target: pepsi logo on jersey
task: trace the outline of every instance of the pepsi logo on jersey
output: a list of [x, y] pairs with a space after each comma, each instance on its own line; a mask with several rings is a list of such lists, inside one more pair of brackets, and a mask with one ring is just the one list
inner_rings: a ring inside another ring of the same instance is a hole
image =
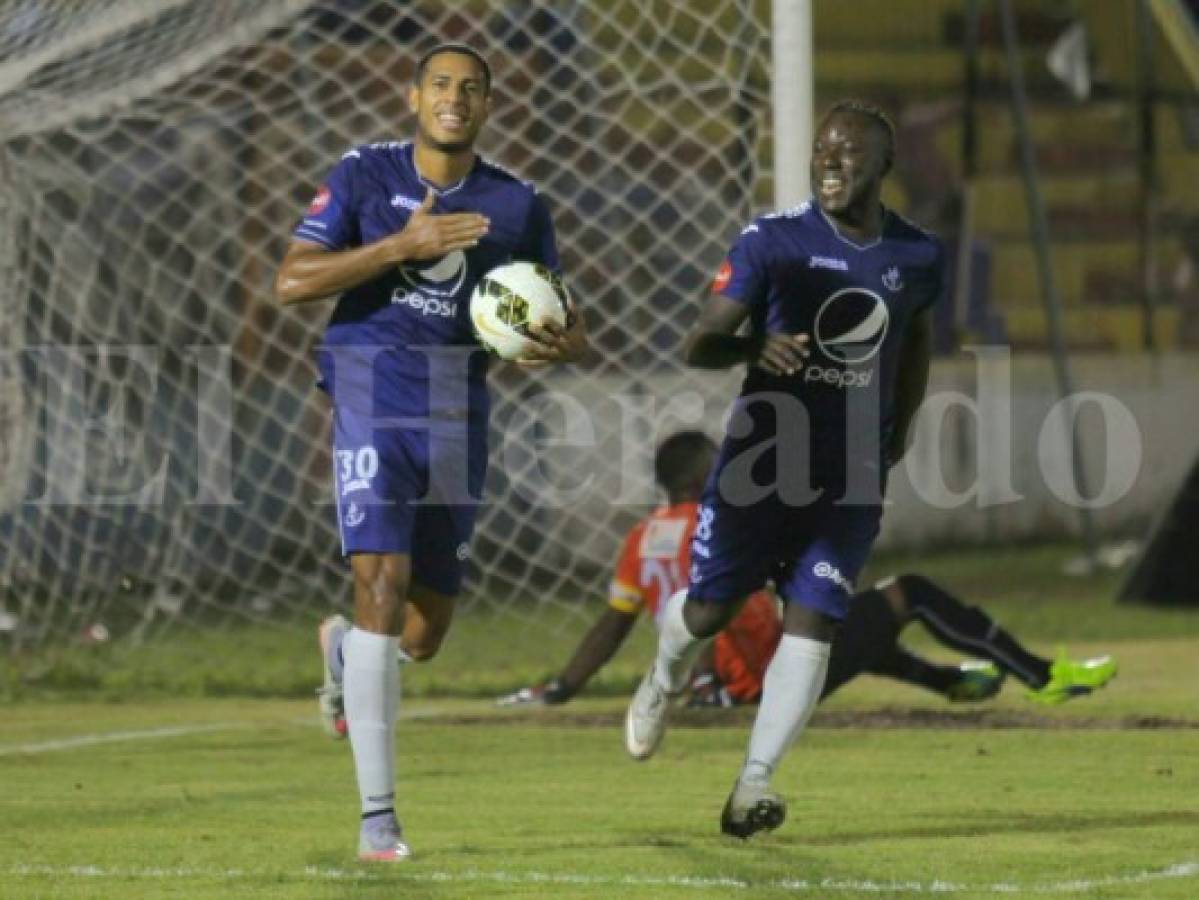
[[456, 250], [439, 259], [419, 265], [405, 265], [400, 267], [400, 274], [404, 283], [393, 290], [390, 301], [394, 305], [405, 305], [424, 315], [452, 318], [457, 315], [459, 305], [456, 298], [464, 283], [468, 269], [466, 255], [460, 250]]
[[808, 383], [822, 383], [842, 388], [869, 386], [874, 370], [855, 370], [846, 367], [866, 364], [879, 353], [887, 335], [890, 321], [888, 308], [880, 296], [863, 288], [851, 287], [836, 291], [826, 299], [817, 312], [813, 328], [814, 341], [822, 356], [834, 365], [822, 366], [814, 362], [805, 367], [804, 379]]

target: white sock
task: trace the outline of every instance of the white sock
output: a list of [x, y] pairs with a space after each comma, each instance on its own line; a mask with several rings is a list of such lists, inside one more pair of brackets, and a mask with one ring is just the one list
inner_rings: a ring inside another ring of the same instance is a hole
[[397, 662], [398, 638], [365, 631], [355, 627], [346, 634], [343, 644], [345, 666], [343, 690], [346, 716], [364, 815], [394, 808], [395, 790], [395, 731], [400, 695], [399, 668]]
[[802, 731], [818, 701], [825, 682], [830, 652], [830, 644], [784, 633], [765, 675], [762, 696], [751, 734], [747, 756], [740, 779], [753, 783], [768, 783], [781, 758]]
[[654, 676], [659, 686], [669, 693], [677, 693], [684, 688], [692, 665], [699, 651], [710, 639], [697, 638], [688, 630], [683, 617], [683, 608], [687, 595], [686, 590], [680, 590], [669, 598], [659, 620], [660, 637], [654, 671]]

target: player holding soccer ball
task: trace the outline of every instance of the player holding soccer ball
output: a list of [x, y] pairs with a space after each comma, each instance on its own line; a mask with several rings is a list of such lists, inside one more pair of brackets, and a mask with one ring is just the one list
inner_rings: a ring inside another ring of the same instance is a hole
[[[421, 57], [408, 100], [417, 120], [415, 140], [366, 145], [345, 153], [316, 194], [277, 273], [276, 293], [284, 304], [340, 295], [317, 360], [333, 409], [333, 443], [338, 524], [353, 578], [354, 626], [337, 616], [322, 624], [320, 635], [326, 674], [321, 696], [324, 719], [332, 724], [344, 704], [362, 804], [359, 855], [361, 859], [398, 861], [410, 856], [395, 811], [395, 727], [400, 693], [397, 651], [418, 662], [435, 656], [450, 624], [486, 467], [488, 399], [486, 381], [487, 359], [473, 338], [468, 307], [472, 289], [486, 271], [517, 258], [558, 270], [556, 242], [548, 211], [532, 187], [477, 156], [473, 144], [491, 109], [491, 73], [485, 60], [469, 46], [443, 43]], [[529, 329], [534, 342], [522, 361], [532, 366], [581, 360], [588, 345], [581, 315], [568, 327], [549, 325]]]
[[[846, 619], [834, 639], [821, 701], [864, 672], [884, 676], [934, 691], [952, 702], [978, 702], [996, 695], [1008, 673], [1027, 685], [1029, 701], [1054, 705], [1101, 688], [1116, 674], [1116, 662], [1109, 656], [1077, 661], [1062, 657], [1054, 662], [1031, 653], [980, 609], [968, 605], [924, 576], [906, 573], [853, 596]], [[681, 586], [690, 567], [690, 547], [698, 501], [717, 449], [703, 433], [684, 430], [665, 439], [654, 457], [655, 477], [668, 502], [632, 528], [625, 539], [609, 591], [609, 606], [585, 635], [560, 675], [539, 686], [525, 687], [499, 699], [499, 705], [560, 704], [572, 699], [621, 647], [643, 609], [657, 620], [667, 599]], [[707, 659], [697, 660], [691, 675], [689, 706], [729, 706], [756, 702], [761, 694], [764, 675], [781, 636], [781, 626], [773, 593], [764, 590], [753, 595], [708, 647]], [[912, 621], [919, 621], [941, 645], [986, 659], [953, 665], [935, 664], [902, 646], [899, 635]]]
[[[771, 789], [771, 777], [816, 705], [825, 680], [831, 643], [879, 527], [886, 469], [902, 456], [911, 419], [923, 398], [929, 366], [932, 305], [944, 291], [944, 254], [939, 240], [881, 206], [881, 186], [894, 156], [894, 131], [888, 119], [875, 107], [847, 100], [834, 105], [819, 124], [811, 158], [812, 201], [785, 212], [759, 217], [742, 232], [716, 277], [711, 296], [684, 344], [689, 365], [719, 369], [745, 363], [749, 369], [698, 511], [689, 590], [672, 595], [661, 615], [657, 657], [633, 698], [626, 717], [626, 747], [635, 759], [651, 757], [663, 736], [671, 697], [683, 689], [692, 661], [704, 642], [723, 629], [747, 598], [772, 578], [785, 604], [783, 636], [766, 673], [763, 692], [745, 760], [720, 818], [721, 831], [743, 838], [782, 823], [785, 801]], [[737, 334], [747, 320], [749, 335]]]

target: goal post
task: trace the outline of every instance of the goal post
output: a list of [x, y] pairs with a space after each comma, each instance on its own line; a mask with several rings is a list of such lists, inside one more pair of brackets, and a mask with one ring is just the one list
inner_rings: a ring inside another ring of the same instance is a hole
[[771, 87], [774, 139], [773, 151], [775, 184], [774, 204], [777, 209], [784, 209], [797, 205], [810, 196], [809, 167], [814, 130], [815, 104], [813, 0], [772, 0], [772, 26], [771, 45], [773, 72]]

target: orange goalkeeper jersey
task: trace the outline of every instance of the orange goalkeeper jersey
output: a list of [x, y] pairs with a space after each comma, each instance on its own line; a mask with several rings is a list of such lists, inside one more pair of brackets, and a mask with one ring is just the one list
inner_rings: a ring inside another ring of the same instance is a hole
[[[633, 527], [626, 536], [610, 587], [609, 604], [620, 612], [635, 615], [647, 607], [656, 622], [667, 598], [687, 586], [691, 541], [696, 521], [696, 502], [661, 507]], [[732, 696], [742, 703], [759, 698], [765, 672], [781, 634], [781, 625], [772, 593], [761, 590], [750, 598], [737, 616], [717, 637], [714, 643], [717, 677]]]

